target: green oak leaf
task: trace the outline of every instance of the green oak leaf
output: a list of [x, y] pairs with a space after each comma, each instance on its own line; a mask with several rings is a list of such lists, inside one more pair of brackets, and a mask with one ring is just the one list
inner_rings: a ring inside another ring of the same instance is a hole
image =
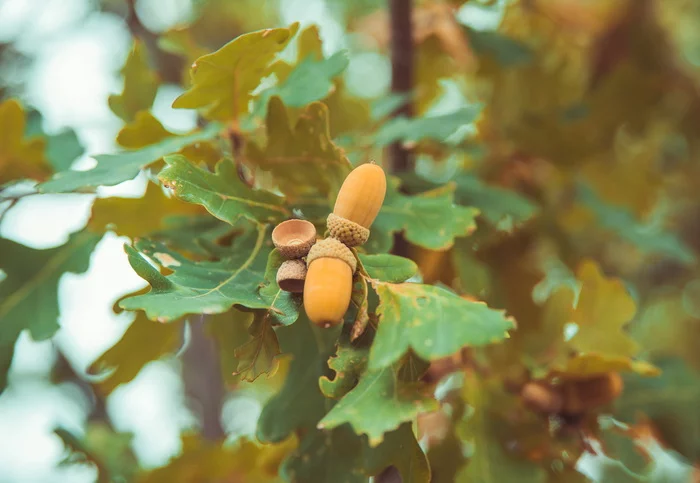
[[222, 376], [226, 384], [233, 386], [242, 380], [237, 374], [238, 368], [240, 362], [234, 351], [245, 344], [250, 338], [249, 329], [252, 323], [255, 314], [250, 312], [244, 312], [232, 308], [230, 311], [220, 314], [209, 316], [205, 319], [205, 328], [208, 335], [215, 341], [219, 359]]
[[525, 44], [519, 41], [506, 36], [499, 32], [493, 31], [484, 31], [468, 28], [464, 28], [469, 40], [469, 44], [473, 49], [476, 54], [490, 57], [494, 59], [503, 67], [511, 67], [526, 64], [532, 61], [534, 57], [533, 51]]
[[465, 206], [472, 206], [480, 210], [480, 215], [497, 228], [509, 231], [511, 227], [519, 225], [532, 218], [538, 211], [537, 205], [521, 195], [513, 191], [493, 185], [486, 184], [477, 177], [471, 174], [463, 173], [453, 178], [456, 185], [455, 199], [458, 203]]
[[322, 329], [312, 324], [304, 314], [294, 324], [276, 329], [282, 352], [292, 356], [291, 364], [283, 386], [279, 393], [272, 397], [263, 409], [258, 422], [257, 435], [261, 442], [281, 442], [296, 430], [302, 428], [314, 428], [318, 421], [326, 411], [330, 402], [324, 398], [319, 388], [319, 378], [328, 373], [327, 361], [332, 354], [340, 327], [329, 329]]
[[475, 121], [481, 111], [481, 105], [472, 105], [447, 114], [428, 117], [407, 118], [403, 116], [396, 117], [386, 122], [380, 129], [375, 138], [375, 143], [379, 146], [385, 146], [397, 141], [410, 142], [417, 142], [428, 139], [440, 142], [444, 142], [460, 128]]
[[163, 324], [149, 320], [141, 313], [138, 313], [135, 319], [118, 342], [105, 352], [87, 368], [87, 374], [96, 375], [110, 371], [109, 376], [96, 384], [101, 394], [108, 395], [118, 386], [132, 381], [146, 364], [167, 355], [173, 354], [178, 351], [183, 342], [182, 334], [184, 325], [183, 321], [167, 324]]
[[234, 119], [248, 112], [248, 104], [252, 97], [252, 91], [259, 85], [261, 80], [267, 73], [269, 65], [277, 54], [285, 48], [298, 29], [298, 22], [287, 28], [266, 29], [245, 34], [239, 36], [213, 53], [202, 56], [195, 61], [191, 72], [192, 86], [174, 101], [173, 108], [202, 109], [206, 118], [223, 121]]
[[158, 89], [159, 79], [155, 72], [150, 68], [144, 43], [139, 40], [134, 40], [133, 47], [126, 60], [121, 72], [124, 79], [124, 86], [121, 94], [114, 94], [109, 96], [108, 103], [111, 110], [119, 117], [127, 123], [133, 121], [136, 114], [140, 111], [149, 109], [152, 105]]
[[489, 308], [485, 303], [468, 300], [440, 287], [413, 283], [394, 284], [374, 283], [380, 302], [377, 313], [380, 319], [377, 332], [370, 353], [369, 369], [373, 371], [389, 367], [411, 349], [421, 358], [430, 361], [449, 356], [468, 346], [481, 346], [500, 341], [508, 337], [508, 331], [515, 327], [514, 321], [506, 317], [504, 312]]
[[397, 467], [403, 483], [428, 483], [430, 479], [430, 470], [427, 460], [418, 443], [409, 424], [404, 424], [397, 430], [387, 434], [383, 442], [374, 449], [368, 445], [365, 437], [358, 436], [347, 426], [342, 426], [331, 431], [309, 431], [302, 439], [299, 446], [282, 465], [280, 474], [288, 481], [323, 483], [366, 483], [369, 476], [377, 476], [390, 466]]
[[59, 311], [57, 290], [60, 278], [65, 272], [84, 273], [88, 268], [91, 254], [102, 236], [85, 231], [73, 234], [64, 246], [42, 250], [36, 250], [6, 239], [0, 239], [0, 267], [7, 276], [0, 284], [0, 346], [6, 347], [13, 344], [22, 330], [28, 329], [34, 340], [44, 340], [52, 337], [59, 327], [58, 322]]
[[254, 142], [247, 143], [245, 158], [250, 165], [270, 175], [281, 192], [293, 199], [316, 196], [329, 197], [337, 192], [352, 167], [341, 149], [334, 145], [330, 137], [328, 118], [328, 108], [320, 102], [314, 102], [303, 110], [294, 128], [290, 126], [289, 114], [279, 97], [271, 97], [266, 118], [267, 136], [267, 144], [264, 148]]
[[185, 201], [202, 205], [216, 217], [233, 225], [242, 217], [254, 222], [278, 222], [288, 217], [290, 212], [282, 205], [285, 199], [265, 191], [252, 189], [240, 180], [235, 165], [226, 158], [217, 164], [215, 174], [194, 165], [181, 155], [171, 155], [164, 158], [168, 166], [159, 173], [159, 180], [174, 192], [175, 196]]
[[322, 392], [326, 397], [334, 399], [340, 399], [356, 386], [361, 374], [365, 371], [368, 359], [369, 349], [365, 347], [359, 347], [351, 344], [345, 338], [341, 338], [341, 342], [338, 346], [336, 354], [331, 357], [328, 361], [329, 368], [336, 372], [332, 378], [323, 375], [319, 380], [319, 386]]
[[399, 377], [397, 365], [374, 371], [366, 371], [360, 378], [358, 384], [343, 397], [325, 416], [318, 424], [318, 429], [332, 429], [348, 422], [357, 434], [367, 434], [370, 446], [374, 447], [382, 442], [384, 434], [398, 428], [402, 423], [414, 420], [421, 413], [438, 409], [438, 403], [424, 385], [403, 380]]
[[207, 215], [190, 216], [184, 215], [173, 215], [162, 218], [162, 229], [149, 233], [149, 238], [162, 243], [172, 249], [188, 252], [196, 256], [205, 257], [216, 254], [211, 250], [211, 246], [217, 246], [218, 241], [231, 235], [236, 229], [229, 224]]
[[136, 177], [140, 171], [169, 154], [177, 152], [190, 145], [215, 138], [219, 133], [221, 126], [213, 122], [203, 129], [184, 136], [168, 137], [157, 143], [137, 150], [113, 154], [98, 155], [94, 157], [97, 161], [97, 165], [90, 170], [82, 171], [70, 170], [57, 173], [49, 180], [38, 185], [37, 189], [43, 193], [62, 193], [74, 191], [85, 191], [100, 186], [112, 186]]
[[257, 311], [249, 329], [250, 340], [235, 349], [234, 354], [238, 363], [233, 375], [238, 375], [245, 381], [252, 382], [264, 373], [270, 378], [276, 373], [279, 366], [278, 356], [280, 352], [279, 342], [270, 319], [265, 312]]
[[389, 254], [379, 254], [371, 255], [359, 254], [359, 258], [364, 269], [371, 278], [379, 280], [383, 282], [398, 283], [406, 281], [417, 274], [418, 268], [413, 260], [406, 258]]
[[691, 265], [696, 262], [696, 257], [691, 249], [674, 234], [639, 222], [632, 213], [624, 208], [612, 205], [601, 200], [591, 188], [583, 184], [579, 184], [576, 191], [578, 199], [595, 214], [600, 225], [636, 247], [643, 253], [650, 254], [660, 254], [687, 265]]
[[46, 143], [45, 156], [55, 171], [61, 171], [69, 169], [73, 162], [84, 153], [84, 149], [74, 129], [66, 128], [54, 134], [48, 134], [44, 132], [42, 125], [43, 119], [39, 111], [31, 111], [28, 115], [25, 132], [25, 137], [40, 136], [46, 139]]
[[478, 214], [478, 209], [454, 205], [454, 195], [455, 185], [451, 183], [415, 196], [402, 195], [398, 190], [399, 181], [395, 178], [390, 178], [387, 188], [387, 193], [381, 210], [372, 226], [372, 232], [366, 247], [370, 252], [387, 252], [392, 246], [394, 233], [402, 231], [406, 239], [412, 243], [433, 250], [445, 250], [452, 246], [455, 238], [467, 236], [476, 229], [475, 219]]
[[631, 373], [625, 374], [625, 390], [615, 404], [614, 417], [629, 424], [635, 423], [640, 414], [649, 419], [665, 444], [682, 455], [690, 461], [697, 461], [700, 456], [700, 414], [697, 409], [700, 404], [700, 376], [681, 359], [673, 357], [667, 357], [653, 361], [662, 371], [660, 376], [651, 378], [639, 374]]
[[[270, 309], [274, 300], [262, 295], [259, 290], [265, 279], [265, 270], [271, 243], [267, 242], [266, 227], [261, 225], [255, 230], [249, 231], [240, 236], [229, 250], [228, 256], [217, 261], [203, 261], [195, 262], [169, 249], [163, 244], [147, 240], [137, 240], [135, 247], [125, 246], [129, 261], [135, 271], [151, 285], [151, 290], [146, 293], [125, 298], [119, 302], [119, 306], [128, 310], [143, 310], [150, 319], [167, 322], [189, 314], [214, 314], [226, 312], [235, 304], [254, 309]], [[144, 257], [174, 272], [166, 277]]]
[[333, 79], [345, 70], [349, 62], [346, 52], [337, 52], [327, 59], [316, 60], [313, 54], [308, 55], [295, 66], [284, 80], [278, 84], [262, 92], [256, 106], [256, 112], [263, 113], [270, 99], [275, 96], [279, 97], [285, 106], [292, 107], [302, 107], [313, 102], [323, 100], [333, 89]]
[[276, 248], [269, 255], [265, 273], [265, 285], [260, 288], [260, 293], [264, 299], [271, 300], [270, 306], [265, 315], [271, 323], [283, 325], [290, 325], [296, 321], [299, 315], [299, 311], [301, 306], [301, 299], [293, 294], [285, 291], [280, 288], [276, 280], [276, 275], [279, 268], [285, 260]]

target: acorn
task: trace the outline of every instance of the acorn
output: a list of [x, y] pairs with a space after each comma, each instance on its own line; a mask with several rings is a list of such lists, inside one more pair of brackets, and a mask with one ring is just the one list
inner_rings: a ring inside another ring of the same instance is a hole
[[351, 247], [364, 244], [369, 237], [369, 229], [380, 211], [386, 192], [386, 177], [382, 168], [375, 164], [363, 164], [352, 171], [345, 180], [338, 194], [333, 212], [328, 216], [327, 225], [331, 236], [343, 242], [346, 246]]
[[289, 260], [302, 258], [306, 256], [316, 240], [316, 227], [310, 222], [305, 220], [295, 219], [291, 219], [278, 224], [274, 229], [272, 233], [272, 241], [283, 257]]
[[305, 262], [301, 259], [285, 260], [277, 271], [276, 281], [281, 290], [293, 293], [302, 293], [304, 290], [305, 280], [307, 272], [307, 267]]
[[350, 303], [354, 273], [357, 267], [357, 261], [352, 251], [340, 241], [334, 238], [326, 238], [313, 245], [307, 257], [307, 272], [304, 287], [304, 306], [307, 315], [312, 322], [324, 328], [332, 327], [341, 323]]
[[574, 414], [583, 413], [609, 404], [619, 397], [623, 390], [624, 384], [621, 376], [617, 373], [608, 373], [589, 378], [569, 381], [565, 382], [562, 389], [564, 400], [563, 413], [570, 414]]

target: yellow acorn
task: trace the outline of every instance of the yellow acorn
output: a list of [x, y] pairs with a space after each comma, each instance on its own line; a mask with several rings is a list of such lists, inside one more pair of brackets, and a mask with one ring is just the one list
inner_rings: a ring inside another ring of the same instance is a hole
[[386, 177], [382, 168], [375, 164], [364, 164], [354, 169], [346, 178], [338, 194], [333, 212], [328, 218], [328, 228], [331, 235], [349, 246], [356, 246], [365, 243], [369, 236], [369, 229], [380, 210], [386, 193]]
[[304, 287], [304, 306], [307, 315], [312, 322], [325, 328], [340, 324], [349, 306], [352, 292], [353, 275], [357, 266], [357, 261], [351, 250], [337, 239], [327, 238], [316, 243], [311, 249], [307, 257], [307, 272]]

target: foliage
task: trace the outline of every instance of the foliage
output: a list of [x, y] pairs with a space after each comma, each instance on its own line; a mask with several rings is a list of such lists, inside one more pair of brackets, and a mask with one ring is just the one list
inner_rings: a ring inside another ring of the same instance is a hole
[[[368, 58], [391, 63], [390, 14], [382, 2], [327, 2], [345, 36], [334, 53], [322, 26], [281, 25], [267, 1], [195, 1], [193, 21], [159, 34], [136, 29], [116, 93], [104, 100], [120, 124], [114, 153], [96, 155], [89, 170], [71, 169], [86, 149], [74, 130], [45, 133], [41, 114], [0, 89], [0, 222], [27, 198], [94, 196], [88, 222], [60, 246], [38, 250], [0, 233], [0, 392], [13, 385], [11, 366], [18, 338], [25, 330], [34, 341], [52, 339], [60, 326], [59, 288], [64, 274], [85, 274], [94, 250], [106, 232], [125, 237], [125, 258], [146, 286], [113, 304], [134, 319], [121, 337], [76, 377], [98, 405], [155, 359], [182, 360], [185, 380], [192, 350], [208, 371], [196, 374], [197, 395], [201, 429], [181, 434], [181, 452], [160, 468], [142, 468], [132, 450], [132, 435], [120, 433], [97, 410], [83, 430], [57, 428], [54, 432], [66, 447], [66, 464], [93, 465], [100, 481], [366, 482], [393, 467], [405, 482], [582, 482], [597, 474], [597, 481], [664, 481], [660, 454], [673, 455], [687, 482], [700, 457], [698, 406], [700, 391], [698, 260], [700, 76], [692, 55], [697, 54], [697, 9], [682, 0], [597, 1], [425, 1], [413, 5], [414, 83], [412, 92], [370, 92], [380, 68], [356, 80]], [[344, 324], [326, 329], [311, 324], [304, 311], [302, 295], [282, 291], [275, 277], [284, 260], [270, 239], [275, 224], [295, 217], [313, 222], [321, 236], [342, 182], [354, 167], [372, 160], [387, 172], [387, 193], [366, 245], [353, 249], [359, 263]], [[253, 435], [211, 433], [207, 421], [219, 422], [224, 396], [253, 396], [262, 407]], [[161, 87], [174, 84], [182, 88], [171, 107], [188, 111], [197, 121], [187, 133], [170, 130], [166, 111], [157, 107]], [[137, 179], [146, 186], [137, 198], [104, 197], [99, 188]], [[629, 429], [611, 437], [606, 419]], [[408, 154], [408, 167], [395, 163], [397, 150]], [[622, 376], [623, 389], [601, 386]], [[634, 468], [641, 450], [645, 465]]]

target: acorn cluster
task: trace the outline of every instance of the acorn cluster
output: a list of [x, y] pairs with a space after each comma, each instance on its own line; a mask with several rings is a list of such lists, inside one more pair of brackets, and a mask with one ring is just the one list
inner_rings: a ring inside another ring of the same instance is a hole
[[386, 191], [386, 177], [381, 167], [374, 164], [364, 164], [353, 170], [345, 180], [339, 192], [333, 211], [327, 218], [328, 238], [317, 241], [315, 226], [307, 221], [294, 219], [283, 222], [274, 229], [272, 235], [273, 242], [283, 256], [288, 259], [279, 267], [276, 280], [282, 290], [295, 293], [303, 293], [305, 311], [310, 320], [319, 326], [328, 327], [340, 324], [349, 306], [352, 292], [353, 276], [357, 268], [357, 260], [351, 248], [364, 244], [370, 236], [370, 226], [374, 221], [383, 203]]

